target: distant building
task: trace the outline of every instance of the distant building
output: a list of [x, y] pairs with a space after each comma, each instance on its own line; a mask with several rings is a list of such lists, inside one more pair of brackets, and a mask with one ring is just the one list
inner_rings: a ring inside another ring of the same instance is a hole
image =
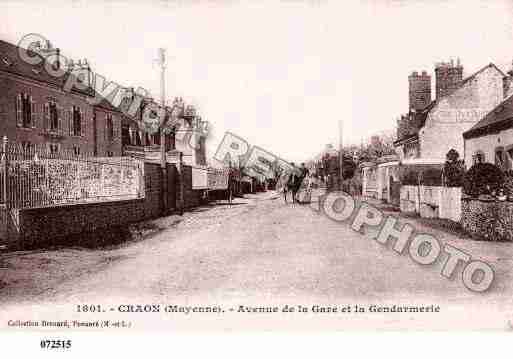
[[[171, 118], [177, 117], [177, 121], [174, 121], [175, 125], [171, 128], [166, 129], [164, 133], [164, 144], [166, 152], [172, 152], [169, 157], [176, 161], [174, 157], [179, 151], [182, 155], [184, 163], [191, 166], [207, 166], [206, 153], [206, 134], [199, 127], [201, 124], [201, 119], [196, 113], [191, 106], [183, 108], [176, 113], [177, 109], [172, 106], [165, 109], [167, 121], [171, 121]], [[128, 107], [132, 102], [135, 95], [133, 88], [129, 88], [120, 106], [123, 110], [122, 131], [123, 154], [132, 155], [158, 160], [160, 158], [161, 128], [155, 132], [145, 129], [143, 118], [143, 114], [147, 106], [151, 106], [156, 107], [160, 106], [151, 98], [145, 98], [133, 116], [128, 116]]]
[[53, 63], [55, 69], [61, 68], [66, 71], [63, 77], [51, 77], [44, 68], [45, 60], [40, 54], [60, 52], [48, 43], [40, 47], [41, 52], [31, 54], [40, 57], [39, 65], [30, 65], [18, 57], [18, 46], [0, 40], [0, 136], [7, 136], [10, 141], [16, 141], [25, 147], [40, 146], [51, 152], [67, 151], [78, 154], [89, 154], [99, 156], [121, 156], [121, 113], [104, 99], [97, 105], [93, 105], [89, 102], [95, 95], [90, 76], [80, 79], [85, 83], [84, 90], [74, 88], [69, 92], [63, 90], [65, 82], [70, 76], [74, 76], [75, 70], [86, 70], [85, 73], [90, 74], [90, 69], [87, 61], [71, 62], [67, 64]]

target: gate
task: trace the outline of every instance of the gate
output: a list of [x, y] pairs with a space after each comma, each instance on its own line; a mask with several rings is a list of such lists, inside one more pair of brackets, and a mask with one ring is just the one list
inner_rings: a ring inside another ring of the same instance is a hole
[[400, 196], [401, 182], [399, 181], [395, 181], [391, 176], [390, 178], [390, 201], [392, 205], [396, 206], [400, 206]]

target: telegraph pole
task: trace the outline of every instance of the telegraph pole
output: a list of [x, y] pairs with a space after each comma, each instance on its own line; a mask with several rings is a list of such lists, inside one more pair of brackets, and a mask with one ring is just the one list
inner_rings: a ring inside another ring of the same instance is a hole
[[[168, 207], [167, 168], [166, 154], [165, 139], [164, 127], [165, 121], [164, 117], [161, 121], [159, 129], [160, 133], [160, 147], [162, 179], [162, 212], [165, 214], [167, 211]], [[165, 71], [166, 67], [165, 48], [158, 48], [158, 54], [157, 63], [160, 68], [160, 100], [163, 111], [160, 113], [166, 116], [166, 112], [165, 109], [166, 105], [165, 82]]]
[[[160, 93], [161, 105], [164, 110], [166, 105], [165, 82], [165, 72], [166, 66], [165, 49], [159, 47], [158, 53], [158, 57], [157, 62], [160, 68]], [[164, 141], [165, 138], [163, 128], [160, 128], [161, 148], [161, 154], [165, 154], [165, 150]], [[162, 125], [164, 122], [162, 118]]]
[[339, 121], [339, 190], [342, 191], [343, 187], [343, 122], [341, 118]]

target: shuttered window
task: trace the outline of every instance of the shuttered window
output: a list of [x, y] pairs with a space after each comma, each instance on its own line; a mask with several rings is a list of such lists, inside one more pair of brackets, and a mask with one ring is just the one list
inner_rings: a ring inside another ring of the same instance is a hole
[[70, 135], [75, 136], [83, 136], [84, 134], [83, 117], [83, 111], [77, 106], [72, 106], [70, 118]]
[[21, 93], [16, 96], [15, 104], [16, 110], [16, 123], [18, 127], [29, 128], [33, 128], [36, 124], [38, 111], [37, 110], [37, 105], [30, 95], [23, 93]]

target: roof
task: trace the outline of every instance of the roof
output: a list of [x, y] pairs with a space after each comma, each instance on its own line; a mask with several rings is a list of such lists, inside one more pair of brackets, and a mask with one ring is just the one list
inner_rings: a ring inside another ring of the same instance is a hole
[[[70, 71], [66, 71], [64, 75], [59, 77], [49, 75], [45, 68], [45, 58], [35, 52], [30, 52], [30, 56], [40, 57], [39, 64], [35, 65], [30, 64], [22, 60], [19, 56], [20, 47], [2, 40], [0, 40], [0, 71], [4, 71], [16, 75], [50, 85], [62, 88], [70, 76], [74, 76]], [[120, 111], [104, 98], [101, 101], [97, 106], [114, 112], [118, 112]], [[88, 96], [98, 95], [93, 88], [86, 90], [81, 90], [75, 87], [71, 90]]]
[[463, 133], [463, 137], [466, 139], [484, 136], [492, 132], [495, 132], [513, 127], [513, 96], [510, 96], [498, 105], [486, 115], [469, 130]]
[[418, 139], [418, 133], [413, 134], [409, 135], [402, 137], [402, 138], [395, 141], [393, 143], [394, 146], [399, 146], [411, 141], [414, 141]]
[[54, 77], [49, 75], [44, 68], [45, 59], [37, 53], [30, 53], [32, 55], [40, 58], [40, 63], [36, 65], [32, 65], [22, 60], [19, 56], [18, 52], [20, 48], [17, 46], [4, 41], [0, 39], [0, 70], [4, 71], [28, 78], [38, 81], [57, 86], [61, 86], [65, 83], [64, 76], [60, 77]]
[[107, 99], [103, 98], [102, 99], [100, 102], [101, 103], [96, 104], [95, 107], [99, 107], [106, 110], [113, 112], [117, 112], [121, 113], [122, 111], [111, 104]]
[[420, 111], [416, 112], [412, 112], [407, 115], [411, 115], [415, 116], [415, 119], [413, 120], [417, 125], [414, 133], [411, 133], [400, 138], [393, 142], [394, 146], [396, 146], [400, 145], [404, 142], [418, 136], [419, 131], [425, 124], [426, 119], [429, 112], [434, 106], [436, 103], [436, 101], [432, 101], [430, 104]]

